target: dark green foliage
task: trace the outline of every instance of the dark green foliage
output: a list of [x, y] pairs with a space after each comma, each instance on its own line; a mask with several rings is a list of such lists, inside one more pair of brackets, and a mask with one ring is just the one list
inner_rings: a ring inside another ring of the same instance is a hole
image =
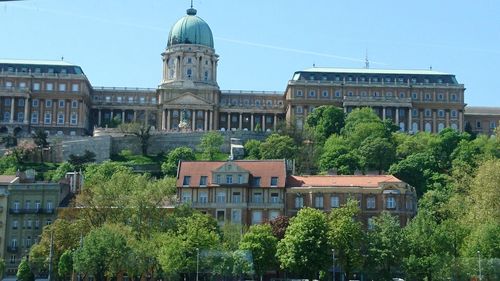
[[201, 142], [199, 146], [200, 151], [201, 150], [203, 154], [202, 153], [203, 160], [207, 160], [211, 161], [216, 160], [217, 155], [220, 151], [220, 149], [224, 141], [224, 138], [220, 133], [216, 132], [208, 132], [201, 138]]
[[163, 173], [169, 176], [176, 176], [179, 161], [183, 160], [186, 161], [192, 161], [196, 159], [196, 156], [194, 152], [191, 148], [187, 147], [178, 147], [173, 150], [169, 152], [164, 162], [161, 167]]
[[34, 279], [34, 275], [31, 270], [30, 266], [27, 260], [26, 259], [22, 259], [21, 263], [19, 264], [17, 274], [16, 273], [17, 280], [22, 281], [33, 281]]
[[261, 143], [260, 147], [261, 159], [294, 159], [296, 155], [297, 151], [297, 147], [291, 137], [275, 134], [271, 134], [265, 141]]
[[253, 139], [249, 140], [244, 144], [244, 146], [246, 159], [258, 160], [261, 156], [260, 149], [261, 142], [257, 140]]
[[84, 154], [82, 155], [78, 155], [70, 154], [69, 157], [68, 162], [77, 170], [81, 170], [84, 166], [84, 165], [88, 163], [95, 162], [96, 158], [95, 160], [96, 155], [95, 153], [88, 150], [85, 150]]
[[372, 169], [377, 170], [381, 175], [383, 171], [387, 171], [392, 163], [395, 161], [396, 153], [396, 148], [392, 142], [387, 139], [379, 137], [369, 137], [364, 140], [359, 148], [359, 153], [361, 160], [362, 166], [366, 169]]
[[399, 162], [392, 165], [389, 170], [389, 173], [394, 175], [405, 182], [415, 187], [418, 195], [421, 196], [428, 188], [432, 175], [438, 171], [437, 162], [433, 155], [429, 153], [416, 153]]
[[243, 237], [239, 245], [239, 249], [242, 250], [251, 252], [253, 259], [253, 263], [256, 274], [262, 277], [262, 276], [266, 271], [274, 269], [277, 264], [276, 254], [277, 240], [273, 235], [271, 226], [267, 225], [252, 225], [249, 230]]
[[342, 109], [338, 107], [325, 105], [315, 108], [315, 110], [308, 115], [306, 121], [306, 125], [313, 130], [318, 142], [324, 142], [330, 135], [335, 134], [339, 134], [341, 130], [344, 126], [345, 120], [345, 115]]

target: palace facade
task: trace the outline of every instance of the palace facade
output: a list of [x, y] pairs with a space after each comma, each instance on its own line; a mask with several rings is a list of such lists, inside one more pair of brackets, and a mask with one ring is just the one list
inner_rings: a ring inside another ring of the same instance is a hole
[[187, 10], [187, 14], [175, 23], [171, 28], [165, 50], [161, 54], [163, 63], [161, 80], [157, 88], [99, 87], [93, 86], [79, 66], [62, 61], [0, 60], [0, 133], [14, 132], [28, 134], [41, 127], [51, 135], [90, 135], [95, 127], [104, 127], [121, 122], [144, 122], [159, 131], [253, 130], [266, 131], [275, 131], [279, 123], [285, 121], [303, 127], [308, 114], [321, 105], [331, 105], [342, 107], [346, 113], [357, 107], [371, 107], [383, 119], [391, 119], [403, 131], [413, 133], [420, 131], [437, 132], [448, 127], [463, 131], [467, 122], [477, 132], [491, 133], [500, 121], [500, 108], [467, 108], [464, 99], [465, 87], [451, 74], [428, 70], [348, 69], [340, 68], [313, 68], [295, 72], [282, 92], [220, 90], [217, 80], [217, 65], [220, 57], [215, 52], [212, 32], [207, 23], [197, 16], [197, 11], [192, 8]]

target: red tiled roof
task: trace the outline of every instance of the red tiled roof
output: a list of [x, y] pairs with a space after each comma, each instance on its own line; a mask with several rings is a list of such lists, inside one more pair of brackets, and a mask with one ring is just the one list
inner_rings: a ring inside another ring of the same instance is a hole
[[6, 184], [4, 183], [10, 183], [18, 177], [14, 175], [0, 175], [0, 183]]
[[382, 183], [401, 183], [402, 181], [395, 177], [391, 175], [332, 175], [328, 176], [289, 176], [287, 180], [287, 187], [334, 187], [348, 187], [352, 186], [361, 187], [378, 187]]
[[[230, 161], [245, 170], [249, 171], [252, 177], [261, 177], [260, 184], [261, 187], [270, 187], [271, 177], [278, 177], [277, 187], [284, 188], [286, 181], [286, 166], [284, 160], [240, 160], [236, 161]], [[179, 170], [176, 184], [180, 187], [183, 183], [184, 176], [191, 176], [190, 186], [199, 186], [201, 176], [207, 176], [207, 186], [214, 186], [212, 179], [212, 172], [228, 162], [222, 161], [181, 161], [179, 165]]]

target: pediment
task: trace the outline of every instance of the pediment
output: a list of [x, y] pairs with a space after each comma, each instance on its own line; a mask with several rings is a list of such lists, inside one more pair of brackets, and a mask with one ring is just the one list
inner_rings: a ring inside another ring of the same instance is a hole
[[213, 172], [218, 173], [248, 173], [250, 172], [246, 170], [240, 167], [240, 166], [233, 162], [227, 162], [218, 168], [213, 171]]
[[165, 104], [172, 105], [211, 105], [210, 103], [203, 99], [191, 93], [186, 93], [173, 99], [166, 101]]

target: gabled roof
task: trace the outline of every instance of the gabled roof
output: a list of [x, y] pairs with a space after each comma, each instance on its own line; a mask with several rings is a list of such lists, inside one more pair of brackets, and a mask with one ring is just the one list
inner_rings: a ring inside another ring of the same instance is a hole
[[[261, 179], [260, 183], [261, 187], [270, 187], [271, 177], [278, 177], [278, 181], [277, 188], [284, 188], [286, 181], [286, 165], [284, 160], [239, 160], [230, 162], [249, 172], [252, 177], [260, 177]], [[219, 186], [211, 183], [213, 182], [212, 176], [212, 172], [218, 169], [228, 162], [225, 161], [181, 161], [179, 164], [177, 180], [177, 186], [179, 187], [183, 185], [184, 176], [191, 176], [191, 182], [190, 186], [198, 187], [199, 185], [201, 176], [207, 176], [207, 186]]]
[[331, 175], [329, 176], [289, 176], [287, 180], [287, 187], [361, 187], [374, 188], [379, 187], [380, 184], [385, 183], [402, 183], [402, 181], [395, 177], [391, 175]]
[[14, 182], [18, 177], [15, 175], [0, 175], [0, 184], [9, 184]]

